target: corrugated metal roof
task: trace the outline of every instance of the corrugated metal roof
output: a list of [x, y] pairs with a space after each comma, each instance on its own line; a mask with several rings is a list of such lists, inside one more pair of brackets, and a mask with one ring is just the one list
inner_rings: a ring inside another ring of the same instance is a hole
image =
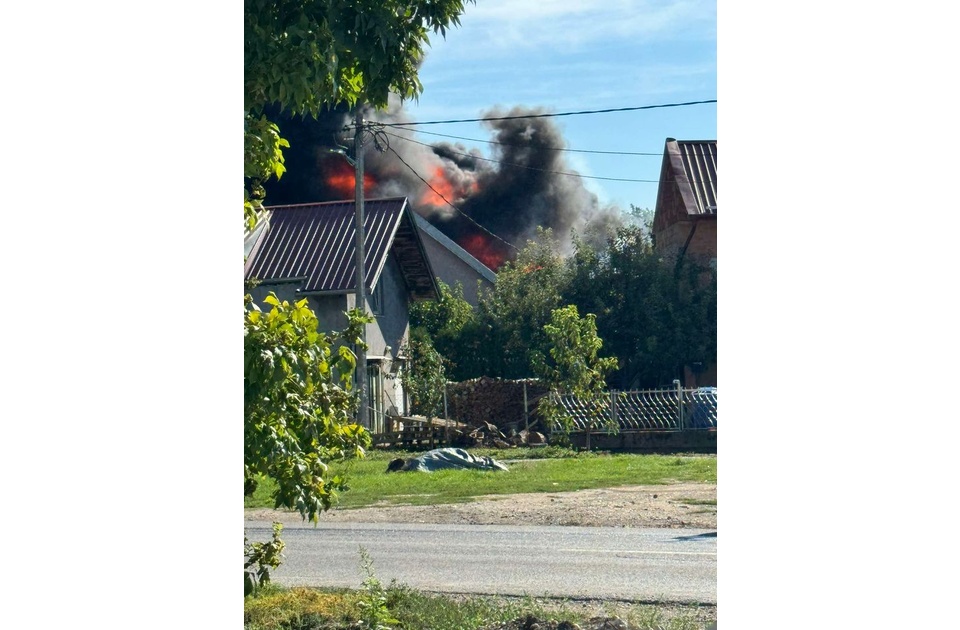
[[[299, 289], [301, 293], [347, 293], [355, 290], [356, 271], [355, 258], [355, 205], [353, 201], [329, 202], [268, 207], [267, 225], [250, 252], [244, 271], [245, 279], [257, 279], [264, 283], [294, 281], [302, 283]], [[432, 299], [438, 295], [435, 281], [406, 197], [364, 200], [364, 252], [365, 286], [369, 290], [376, 286], [389, 254], [393, 254], [400, 266], [409, 291], [415, 299]]]
[[717, 141], [674, 141], [687, 182], [678, 177], [678, 183], [682, 186], [687, 185], [696, 205], [694, 208], [688, 207], [688, 213], [695, 214], [716, 214], [717, 202]]

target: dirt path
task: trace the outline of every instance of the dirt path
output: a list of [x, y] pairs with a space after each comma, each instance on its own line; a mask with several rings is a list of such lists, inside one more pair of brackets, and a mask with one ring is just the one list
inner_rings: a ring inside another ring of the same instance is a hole
[[[689, 483], [676, 484], [635, 486], [566, 492], [483, 496], [469, 503], [428, 506], [378, 506], [355, 509], [334, 509], [321, 515], [321, 522], [339, 522], [540, 525], [687, 528], [717, 529], [717, 490], [715, 484]], [[276, 520], [282, 522], [298, 522], [301, 516], [295, 512], [253, 509], [246, 511], [246, 520]]]

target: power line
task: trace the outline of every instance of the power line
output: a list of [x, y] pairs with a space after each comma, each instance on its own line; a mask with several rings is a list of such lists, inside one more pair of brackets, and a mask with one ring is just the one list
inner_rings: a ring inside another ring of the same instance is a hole
[[480, 122], [525, 119], [569, 116], [645, 110], [661, 108], [681, 107], [702, 104], [717, 103], [716, 99], [697, 101], [681, 103], [674, 103], [631, 107], [556, 113], [537, 114], [469, 119], [417, 122], [393, 123], [380, 123], [386, 126], [395, 127], [418, 125], [447, 124], [471, 122]]
[[[589, 176], [576, 173], [547, 170], [520, 164], [505, 162], [460, 152], [444, 149], [449, 153], [475, 159], [507, 166], [526, 169], [551, 174], [561, 175], [586, 179], [640, 183], [659, 183], [659, 180], [634, 179], [626, 178], [616, 178], [596, 176]], [[431, 145], [413, 140], [409, 138], [391, 133], [385, 132], [387, 135], [429, 148], [433, 148]]]
[[[541, 150], [580, 153], [612, 155], [641, 156], [649, 156], [662, 157], [662, 151], [658, 152], [632, 152], [589, 150], [551, 147], [537, 147]], [[478, 142], [516, 148], [524, 148], [524, 145], [518, 145], [489, 140], [477, 139], [420, 130], [416, 133], [443, 137], [474, 142]]]
[[391, 151], [413, 174], [441, 199], [448, 205], [471, 222], [477, 227], [494, 238], [500, 241], [517, 252], [519, 252], [518, 248], [481, 225], [468, 215], [448, 200], [428, 182], [411, 166], [400, 156], [395, 149], [387, 145], [387, 149]]

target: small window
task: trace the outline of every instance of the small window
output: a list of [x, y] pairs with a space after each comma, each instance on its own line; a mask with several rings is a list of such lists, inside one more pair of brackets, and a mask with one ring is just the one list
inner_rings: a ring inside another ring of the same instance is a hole
[[383, 315], [383, 282], [381, 281], [374, 287], [370, 297], [371, 310], [376, 315]]

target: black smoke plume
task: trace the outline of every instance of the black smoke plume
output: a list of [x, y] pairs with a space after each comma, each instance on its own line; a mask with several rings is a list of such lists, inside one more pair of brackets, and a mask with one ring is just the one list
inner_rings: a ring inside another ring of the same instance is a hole
[[[571, 230], [575, 230], [587, 240], [600, 241], [621, 223], [621, 210], [615, 206], [601, 207], [595, 194], [585, 188], [564, 157], [565, 140], [552, 118], [516, 118], [508, 120], [490, 120], [484, 123], [493, 136], [489, 157], [460, 143], [432, 141], [433, 136], [418, 136], [412, 127], [383, 127], [375, 144], [370, 134], [364, 137], [365, 194], [370, 198], [406, 195], [417, 212], [494, 270], [536, 236], [537, 227], [551, 228], [564, 247], [563, 254], [569, 253]], [[284, 151], [287, 171], [280, 180], [265, 184], [267, 205], [303, 203], [353, 198], [353, 169], [342, 156], [330, 152], [340, 146], [352, 153], [352, 118], [345, 109], [323, 112], [319, 119], [285, 116], [270, 112], [291, 146]], [[385, 123], [411, 122], [401, 107], [393, 105], [384, 112], [365, 112], [364, 119]], [[494, 109], [481, 115], [483, 119], [543, 114], [543, 109], [516, 107], [508, 111]]]

